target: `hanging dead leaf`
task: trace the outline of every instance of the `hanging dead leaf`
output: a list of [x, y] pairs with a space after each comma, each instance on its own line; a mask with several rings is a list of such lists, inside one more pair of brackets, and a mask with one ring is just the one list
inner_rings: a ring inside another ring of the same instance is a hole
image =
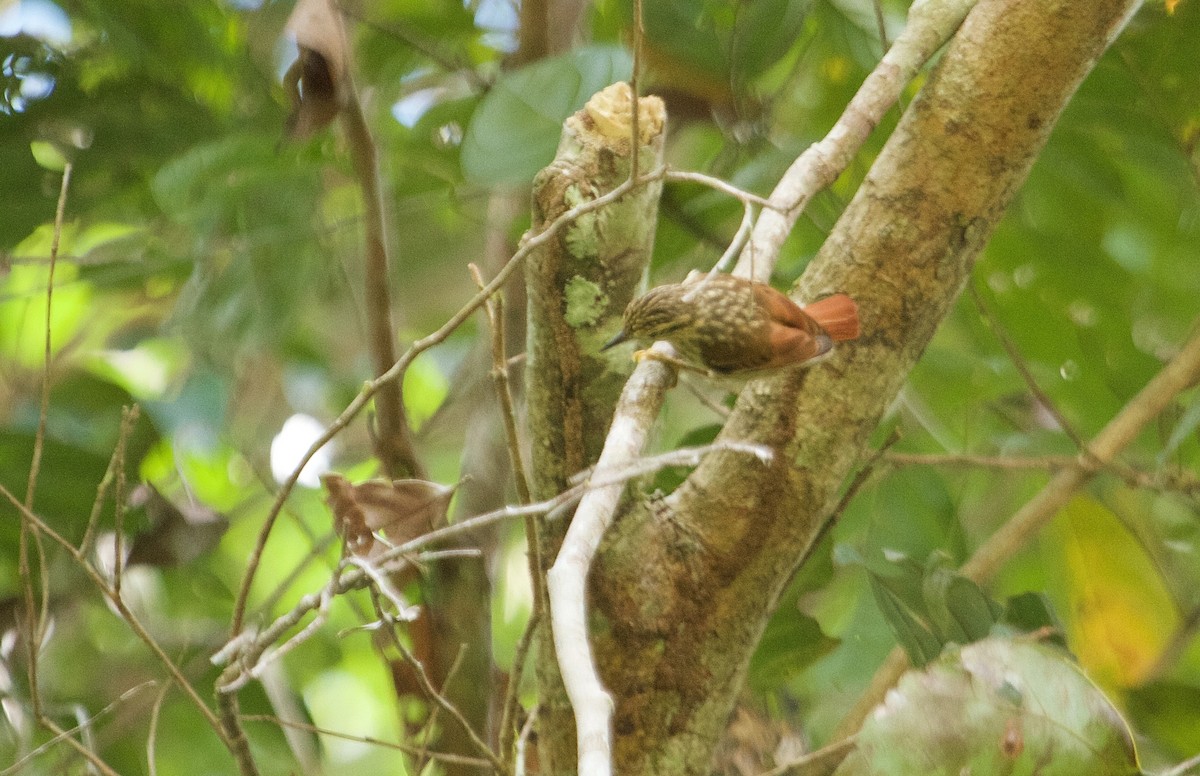
[[289, 68], [284, 77], [284, 85], [293, 106], [285, 125], [286, 134], [293, 139], [304, 139], [329, 125], [346, 103], [350, 88], [348, 47], [341, 15], [331, 0], [298, 0], [285, 28], [287, 33], [295, 39], [299, 52], [298, 58]]
[[351, 553], [367, 555], [373, 547], [375, 540], [371, 529], [367, 526], [365, 512], [358, 504], [354, 488], [345, 478], [337, 474], [327, 473], [320, 477], [328, 495], [326, 500], [333, 513], [335, 530], [342, 538]]
[[129, 498], [130, 507], [143, 507], [149, 520], [149, 527], [134, 537], [126, 563], [130, 565], [141, 564], [159, 567], [171, 567], [186, 564], [214, 549], [229, 526], [229, 520], [223, 515], [202, 504], [187, 504], [177, 506], [165, 497], [151, 484], [142, 484], [133, 490]]
[[369, 557], [384, 550], [375, 534], [380, 532], [390, 545], [400, 544], [422, 535], [444, 520], [448, 506], [456, 488], [422, 480], [372, 480], [354, 485], [338, 474], [326, 474], [321, 478], [329, 495], [327, 501], [334, 513], [335, 527], [351, 552], [362, 557]]

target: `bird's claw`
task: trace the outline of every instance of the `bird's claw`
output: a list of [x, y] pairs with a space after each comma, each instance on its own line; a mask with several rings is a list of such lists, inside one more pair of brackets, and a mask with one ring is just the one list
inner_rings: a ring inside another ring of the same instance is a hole
[[711, 378], [714, 374], [709, 370], [701, 368], [662, 352], [651, 349], [642, 349], [634, 352], [633, 357], [634, 361], [640, 363], [644, 360], [650, 359], [674, 367], [678, 370], [688, 371], [700, 374]]

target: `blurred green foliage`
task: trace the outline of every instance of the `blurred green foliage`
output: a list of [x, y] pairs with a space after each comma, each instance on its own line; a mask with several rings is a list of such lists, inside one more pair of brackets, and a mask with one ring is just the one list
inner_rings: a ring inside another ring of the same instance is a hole
[[[211, 689], [216, 673], [207, 659], [222, 643], [246, 559], [274, 493], [270, 446], [287, 418], [300, 412], [330, 423], [370, 376], [362, 317], [360, 200], [338, 132], [327, 132], [300, 146], [281, 142], [287, 106], [278, 78], [291, 56], [278, 40], [291, 4], [264, 0], [198, 0], [184, 4], [128, 0], [27, 1], [0, 5], [0, 484], [23, 497], [38, 423], [48, 263], [61, 156], [74, 164], [53, 296], [50, 411], [33, 509], [71, 542], [80, 541], [117, 440], [122, 407], [138, 402], [143, 414], [125, 448], [128, 487], [145, 478], [178, 504], [202, 503], [227, 515], [232, 525], [217, 549], [182, 568], [132, 568], [125, 583], [129, 604], [198, 687]], [[902, 432], [894, 452], [1017, 458], [1078, 452], [1032, 396], [992, 330], [997, 325], [1014, 341], [1046, 395], [1085, 438], [1097, 432], [1195, 329], [1200, 285], [1200, 81], [1194, 74], [1200, 3], [1184, 0], [1171, 15], [1158, 3], [1144, 7], [1083, 85], [978, 264], [972, 282], [994, 317], [991, 325], [965, 294], [930, 346], [877, 435]], [[514, 239], [528, 222], [495, 223], [487, 186], [520, 186], [553, 155], [561, 120], [596, 89], [629, 72], [629, 0], [599, 0], [588, 13], [588, 44], [514, 71], [506, 66], [516, 42], [512, 9], [493, 1], [375, 0], [347, 3], [358, 86], [381, 152], [394, 254], [392, 283], [401, 345], [435, 330], [472, 294], [466, 262], [479, 261], [491, 226]], [[765, 195], [797, 153], [825, 133], [883, 50], [872, 4], [861, 0], [657, 0], [646, 4], [646, 88], [665, 95], [672, 120], [667, 158]], [[1134, 489], [1101, 475], [1079, 508], [1006, 569], [992, 596], [1047, 592], [1086, 670], [1132, 660], [1142, 671], [1107, 670], [1105, 688], [1129, 717], [1149, 766], [1198, 752], [1200, 677], [1197, 492]], [[749, 702], [787, 716], [811, 744], [824, 741], [894, 643], [861, 559], [922, 567], [937, 553], [961, 562], [1047, 480], [1045, 472], [974, 466], [916, 466], [884, 460], [792, 583], [751, 667]], [[143, 773], [152, 718], [158, 774], [233, 772], [227, 754], [196, 712], [66, 555], [48, 546], [51, 629], [40, 664], [45, 713], [68, 728], [149, 678], [155, 680], [95, 723], [96, 749], [121, 773]], [[365, 597], [337, 602], [320, 634], [278, 665], [277, 683], [304, 721], [362, 736], [398, 741], [420, 710], [396, 706], [391, 677], [371, 633], [352, 629], [375, 618]], [[486, 327], [474, 321], [416, 363], [404, 385], [434, 479], [455, 482], [479, 411], [494, 416], [486, 373], [471, 371], [471, 352], [486, 345]], [[320, 491], [302, 487], [281, 516], [252, 595], [250, 621], [261, 624], [324, 584], [340, 553]], [[741, 204], [695, 184], [665, 186], [653, 280], [670, 281], [719, 257], [741, 220]], [[776, 278], [781, 286], [798, 277], [862, 179], [900, 113], [894, 109], [838, 183], [814, 199], [788, 241]], [[1200, 402], [1193, 390], [1124, 456], [1128, 465], [1151, 476], [1200, 471]], [[499, 666], [506, 670], [530, 604], [519, 532], [506, 533], [493, 609]], [[8, 718], [0, 726], [0, 762], [48, 738], [32, 728], [22, 650], [6, 646], [0, 656]], [[304, 733], [326, 773], [403, 772], [397, 751]], [[712, 438], [714, 415], [684, 392], [674, 393], [663, 415], [662, 447]], [[0, 505], [0, 594], [8, 630], [18, 595], [16, 512]], [[254, 721], [246, 725], [265, 774], [299, 770], [279, 725]], [[337, 438], [332, 466], [362, 479], [374, 475], [367, 426], [359, 421]], [[38, 757], [27, 772], [82, 772], [82, 760], [61, 745]], [[244, 714], [280, 714], [281, 702], [253, 684], [242, 696]], [[1069, 521], [1107, 520], [1105, 532], [1084, 532], [1090, 564], [1066, 561], [1080, 536]], [[1161, 627], [1172, 628], [1119, 650], [1093, 634]], [[100, 515], [101, 538], [110, 543], [115, 519], [111, 486]], [[1129, 600], [1116, 621], [1078, 601]], [[889, 39], [903, 24], [903, 3], [882, 3]], [[1099, 561], [1138, 551], [1137, 576]], [[136, 509], [124, 516], [130, 536], [149, 524]], [[655, 482], [668, 490], [684, 473], [672, 470]]]

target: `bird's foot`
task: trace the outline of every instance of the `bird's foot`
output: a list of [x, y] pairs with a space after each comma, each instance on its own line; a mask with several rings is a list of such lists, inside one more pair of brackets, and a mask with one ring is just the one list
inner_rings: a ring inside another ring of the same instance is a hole
[[633, 355], [634, 360], [639, 363], [646, 359], [655, 360], [673, 367], [679, 370], [688, 371], [711, 378], [715, 375], [710, 371], [661, 352], [650, 349], [636, 350]]

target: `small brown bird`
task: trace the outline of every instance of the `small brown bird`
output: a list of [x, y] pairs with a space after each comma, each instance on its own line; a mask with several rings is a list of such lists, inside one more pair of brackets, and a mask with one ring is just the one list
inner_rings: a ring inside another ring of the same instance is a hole
[[631, 302], [624, 312], [622, 330], [601, 348], [606, 349], [627, 340], [667, 340], [687, 359], [715, 372], [725, 374], [775, 368], [799, 364], [829, 351], [835, 342], [852, 340], [860, 336], [856, 303], [846, 294], [836, 294], [802, 308], [769, 285], [725, 274], [657, 287]]

